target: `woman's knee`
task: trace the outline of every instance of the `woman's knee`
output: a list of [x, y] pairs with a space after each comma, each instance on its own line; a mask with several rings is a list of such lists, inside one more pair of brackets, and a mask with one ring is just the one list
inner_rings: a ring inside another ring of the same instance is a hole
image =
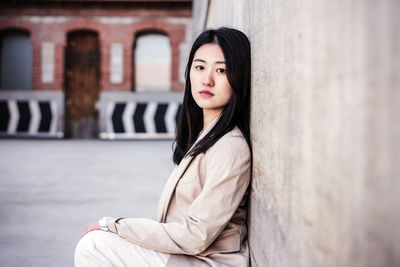
[[102, 243], [101, 242], [102, 236], [102, 231], [91, 231], [81, 238], [75, 248], [75, 258], [80, 257], [85, 257], [96, 249], [96, 244]]
[[75, 248], [74, 261], [76, 267], [99, 266], [115, 266], [109, 257], [113, 256], [113, 251], [114, 247], [113, 242], [115, 238], [115, 234], [109, 232], [99, 231], [92, 231], [83, 236], [78, 243]]

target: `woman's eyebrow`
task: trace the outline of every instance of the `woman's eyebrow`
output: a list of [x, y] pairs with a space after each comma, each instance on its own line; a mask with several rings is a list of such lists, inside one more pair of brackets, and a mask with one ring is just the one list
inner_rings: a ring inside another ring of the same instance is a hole
[[198, 61], [204, 63], [206, 63], [206, 61], [202, 59], [195, 59], [192, 61]]
[[[206, 61], [205, 60], [196, 58], [196, 59], [193, 60], [193, 62], [198, 61], [199, 62], [206, 63]], [[224, 61], [217, 61], [214, 63], [219, 64], [226, 64], [226, 62]]]

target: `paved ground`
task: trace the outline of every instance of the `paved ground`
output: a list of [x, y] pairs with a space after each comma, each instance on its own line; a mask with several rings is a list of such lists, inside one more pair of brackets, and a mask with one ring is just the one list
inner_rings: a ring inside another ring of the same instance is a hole
[[2, 139], [0, 145], [0, 267], [20, 266], [40, 267], [45, 266], [73, 266], [73, 256], [74, 248], [84, 228], [102, 216], [144, 217], [155, 218], [160, 193], [173, 167], [172, 162], [171, 141], [110, 141], [92, 140], [88, 141], [78, 140], [6, 140]]

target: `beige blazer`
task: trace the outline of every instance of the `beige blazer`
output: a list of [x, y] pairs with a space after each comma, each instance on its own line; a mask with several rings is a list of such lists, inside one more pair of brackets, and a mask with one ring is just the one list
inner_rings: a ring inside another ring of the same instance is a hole
[[[167, 266], [233, 266], [244, 267], [249, 266], [249, 253], [247, 239], [246, 215], [247, 211], [246, 197], [250, 180], [250, 153], [249, 148], [238, 127], [226, 134], [205, 152], [194, 157], [187, 156], [175, 168], [168, 180], [161, 196], [158, 213], [158, 221], [141, 218], [133, 218], [112, 220], [108, 222], [108, 229], [129, 241], [155, 251], [171, 254], [168, 261]], [[214, 121], [202, 134], [197, 141], [206, 135], [216, 122]]]

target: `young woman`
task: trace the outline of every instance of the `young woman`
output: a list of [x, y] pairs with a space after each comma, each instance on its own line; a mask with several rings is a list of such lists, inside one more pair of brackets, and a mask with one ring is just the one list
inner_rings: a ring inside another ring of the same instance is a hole
[[84, 231], [75, 251], [75, 266], [191, 266], [249, 266], [249, 255], [246, 220], [247, 212], [247, 195], [251, 172], [251, 157], [249, 125], [250, 93], [250, 45], [246, 36], [238, 30], [227, 28], [220, 28], [213, 30], [206, 30], [198, 36], [192, 47], [186, 69], [186, 81], [183, 105], [178, 124], [173, 159], [177, 165], [168, 180], [161, 197], [158, 212], [158, 221], [140, 218], [119, 219], [104, 217]]

